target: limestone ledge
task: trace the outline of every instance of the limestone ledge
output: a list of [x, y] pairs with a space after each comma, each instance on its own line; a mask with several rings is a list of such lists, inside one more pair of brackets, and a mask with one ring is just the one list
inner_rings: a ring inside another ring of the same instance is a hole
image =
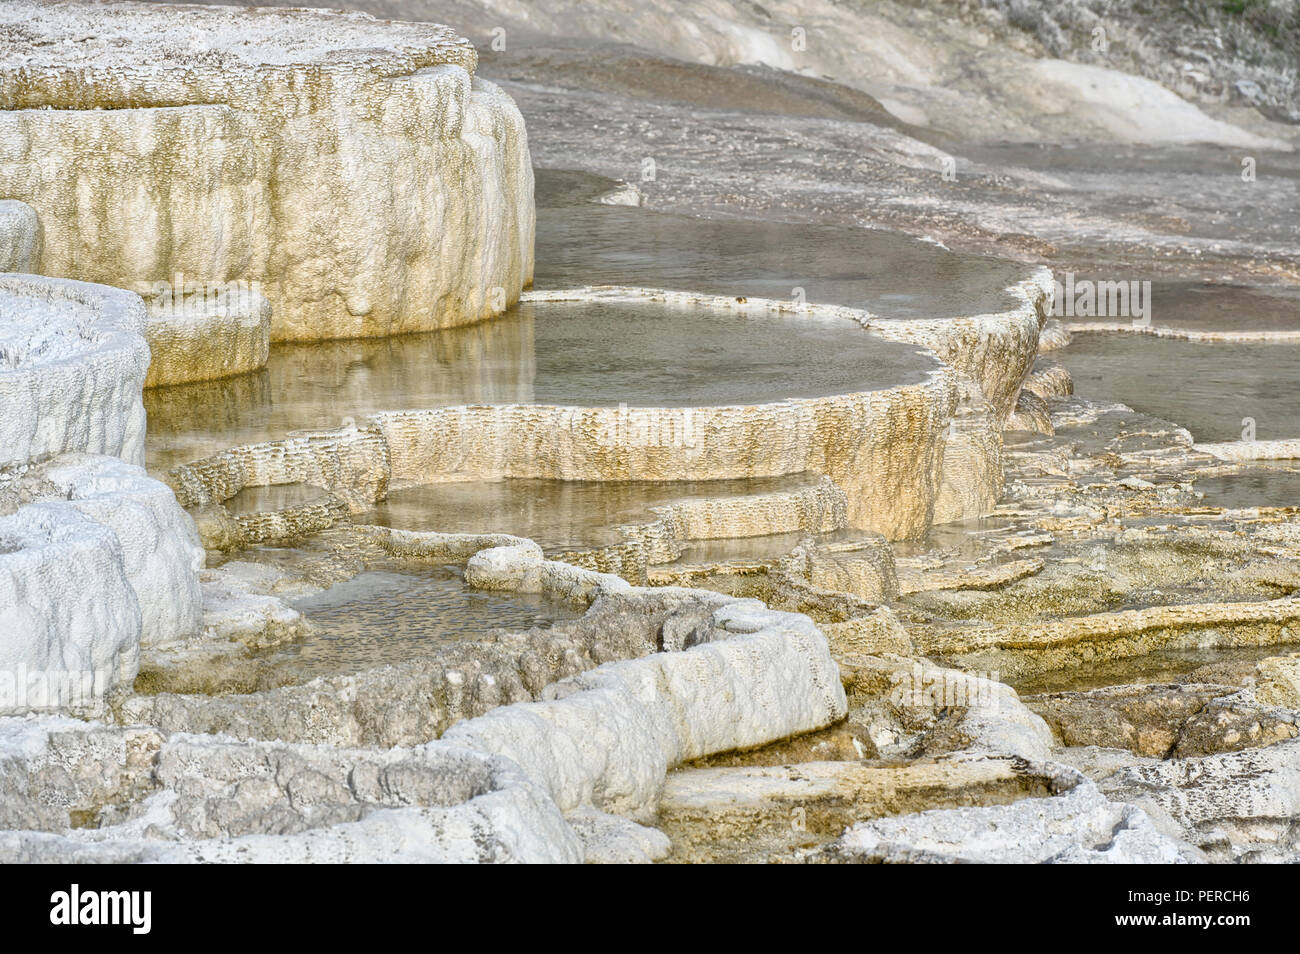
[[1295, 711], [1268, 704], [1251, 690], [1213, 684], [1179, 683], [1118, 685], [1083, 691], [1071, 691], [1024, 697], [1025, 704], [1043, 716], [1063, 745], [1074, 747], [1090, 745], [1127, 749], [1142, 757], [1179, 759], [1274, 744], [1300, 735], [1300, 716]]
[[832, 843], [857, 823], [886, 816], [918, 817], [917, 813], [973, 804], [993, 805], [1047, 799], [1060, 787], [1060, 767], [1007, 758], [949, 756], [919, 760], [900, 766], [881, 766], [859, 761], [806, 761], [793, 764], [686, 769], [672, 774], [660, 804], [659, 826], [672, 838], [671, 860], [678, 863], [761, 862], [773, 856], [799, 858], [799, 849], [818, 843]]
[[841, 318], [852, 321], [881, 338], [915, 344], [936, 354], [942, 361], [973, 381], [1000, 419], [1009, 414], [1021, 387], [1032, 368], [1041, 329], [1047, 320], [1045, 309], [1053, 287], [1050, 269], [1038, 268], [1031, 277], [1004, 290], [1014, 303], [1007, 311], [980, 315], [900, 320], [883, 319], [863, 309], [799, 301], [707, 295], [689, 292], [621, 286], [593, 286], [571, 289], [526, 291], [521, 297], [522, 302], [591, 301], [659, 301], [672, 305], [690, 305], [760, 314], [771, 313]]
[[142, 469], [110, 457], [68, 453], [48, 463], [27, 468], [21, 477], [0, 486], [0, 515], [40, 501], [66, 506], [111, 529], [119, 541], [128, 578], [139, 602], [142, 618], [141, 643], [148, 647], [185, 639], [197, 630], [201, 611], [198, 575], [203, 566], [204, 554], [192, 521], [165, 485], [147, 476]]
[[956, 628], [913, 627], [912, 636], [920, 652], [952, 660], [964, 667], [996, 671], [1011, 679], [1095, 662], [1143, 655], [1156, 650], [1284, 644], [1296, 641], [1293, 634], [1300, 630], [1300, 599], [1288, 598], [1265, 601], [1186, 604], [1095, 614], [1033, 623], [992, 625], [969, 625]]
[[257, 281], [274, 307], [274, 341], [376, 336], [466, 324], [502, 313], [532, 280], [534, 221], [532, 170], [523, 119], [508, 95], [475, 75], [477, 60], [472, 44], [439, 25], [384, 21], [359, 13], [188, 5], [17, 0], [0, 5], [0, 196], [25, 201], [39, 214], [43, 236], [36, 271], [141, 291], [177, 276], [206, 286]]
[[1050, 797], [1026, 797], [1008, 805], [949, 808], [855, 824], [829, 846], [806, 853], [804, 860], [811, 863], [1006, 863], [1172, 864], [1204, 862], [1203, 854], [1160, 828], [1143, 810], [1123, 802], [1108, 800], [1091, 780], [1062, 766], [1055, 766], [1063, 793]]
[[[464, 564], [466, 582], [478, 588], [541, 594], [544, 598], [587, 609], [582, 618], [523, 633], [506, 633], [444, 647], [423, 659], [249, 694], [187, 695], [171, 692], [133, 696], [119, 702], [119, 718], [173, 730], [224, 732], [241, 737], [352, 745], [414, 745], [440, 736], [455, 723], [515, 702], [539, 699], [550, 684], [607, 663], [729, 638], [738, 629], [714, 616], [730, 605], [752, 608], [756, 617], [790, 637], [785, 650], [824, 664], [825, 640], [805, 616], [768, 610], [755, 600], [739, 600], [708, 591], [667, 587], [635, 588], [621, 578], [545, 559], [536, 544], [519, 537], [398, 531], [380, 527], [358, 527], [332, 532], [332, 542], [360, 568], [370, 559], [398, 559], [415, 564]], [[275, 622], [266, 614], [246, 614], [247, 632], [238, 632], [234, 616], [226, 620], [221, 637], [246, 645], [262, 645], [258, 630]], [[803, 636], [813, 640], [807, 647], [794, 647]], [[237, 580], [222, 578], [227, 591]], [[239, 604], [228, 593], [224, 603]], [[743, 678], [761, 680], [757, 673]]]
[[0, 627], [6, 635], [0, 647], [0, 712], [22, 712], [31, 709], [92, 709], [113, 684], [134, 678], [138, 665], [142, 622], [138, 601], [128, 579], [122, 546], [113, 530], [68, 506], [55, 503], [34, 503], [0, 519]]
[[1300, 439], [1285, 439], [1283, 440], [1260, 440], [1207, 443], [1198, 443], [1193, 445], [1194, 450], [1228, 462], [1241, 462], [1259, 460], [1284, 459], [1300, 459]]
[[847, 527], [847, 500], [844, 492], [826, 477], [815, 485], [797, 490], [683, 501], [651, 509], [657, 519], [647, 523], [616, 528], [627, 542], [597, 549], [560, 553], [556, 559], [572, 564], [619, 575], [633, 582], [646, 583], [650, 566], [675, 562], [681, 555], [685, 545], [693, 541], [755, 537], [796, 532], [820, 535]]
[[198, 299], [196, 295], [176, 302], [169, 297], [147, 299], [148, 319], [145, 331], [152, 357], [144, 387], [152, 387], [218, 379], [254, 371], [266, 365], [269, 352], [272, 313], [270, 303], [260, 294], [250, 289], [235, 288]]
[[1292, 344], [1300, 342], [1300, 330], [1292, 329], [1225, 330], [1211, 329], [1186, 329], [1129, 322], [1081, 322], [1073, 321], [1068, 323], [1068, 333], [1126, 333], [1199, 343], [1265, 343]]
[[[0, 853], [6, 862], [231, 863], [426, 863], [581, 862], [582, 844], [545, 793], [505, 759], [439, 743], [417, 750], [361, 750], [268, 742], [240, 742], [217, 736], [163, 736], [151, 730], [73, 724], [62, 720], [0, 720], [0, 775], [13, 797], [6, 801]], [[63, 803], [50, 805], [41, 792], [58, 784]]]
[[1300, 812], [1300, 738], [1262, 748], [1165, 761], [1144, 761], [1124, 766], [1098, 779], [1098, 786], [1110, 797], [1134, 804], [1159, 821], [1165, 830], [1183, 835], [1215, 861], [1272, 862], [1291, 860], [1296, 845], [1295, 818]]

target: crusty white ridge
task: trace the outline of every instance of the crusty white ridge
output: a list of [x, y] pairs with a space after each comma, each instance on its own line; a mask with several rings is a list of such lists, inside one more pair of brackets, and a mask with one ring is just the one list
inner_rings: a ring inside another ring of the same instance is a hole
[[143, 464], [145, 420], [141, 391], [151, 356], [144, 338], [145, 308], [140, 297], [130, 292], [79, 282], [17, 274], [0, 275], [0, 407], [0, 469], [72, 451], [112, 455], [134, 464]]
[[202, 613], [197, 574], [205, 557], [193, 523], [166, 486], [146, 476], [142, 467], [145, 418], [141, 392], [150, 354], [143, 335], [145, 305], [135, 293], [64, 280], [10, 274], [0, 276], [0, 543], [0, 711], [95, 708], [109, 687], [135, 678], [141, 644], [158, 645], [194, 635]]
[[[641, 591], [713, 608], [695, 631], [665, 631], [664, 652], [599, 667], [547, 687], [538, 702], [507, 705], [458, 723], [439, 739], [419, 746], [386, 750], [162, 732], [149, 726], [112, 727], [50, 719], [0, 720], [0, 778], [14, 794], [3, 815], [0, 858], [6, 861], [276, 861], [575, 862], [584, 859], [585, 846], [576, 831], [604, 840], [611, 830], [653, 848], [659, 839], [623, 819], [652, 815], [667, 772], [683, 761], [735, 747], [751, 747], [832, 723], [845, 715], [846, 697], [825, 639], [807, 617], [704, 591]], [[473, 552], [484, 540], [471, 535], [409, 534], [448, 554], [459, 548], [480, 570], [479, 580], [591, 601], [603, 592], [630, 593], [635, 589], [620, 578], [543, 559], [533, 542], [514, 537]], [[74, 754], [88, 767], [77, 778], [63, 779], [70, 806], [110, 804], [101, 827], [92, 832], [68, 831], [60, 813], [39, 802], [41, 784]], [[565, 816], [581, 818], [576, 829]]]

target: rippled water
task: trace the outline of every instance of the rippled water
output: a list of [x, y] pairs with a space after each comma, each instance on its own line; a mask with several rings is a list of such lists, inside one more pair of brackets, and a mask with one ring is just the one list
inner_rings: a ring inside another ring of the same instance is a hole
[[532, 595], [475, 591], [465, 585], [460, 571], [452, 567], [416, 568], [397, 567], [372, 569], [314, 595], [297, 600], [292, 605], [307, 617], [314, 631], [305, 641], [267, 653], [264, 661], [300, 681], [322, 676], [354, 673], [382, 665], [422, 658], [451, 642], [482, 637], [496, 628], [519, 631], [579, 616], [579, 612]]

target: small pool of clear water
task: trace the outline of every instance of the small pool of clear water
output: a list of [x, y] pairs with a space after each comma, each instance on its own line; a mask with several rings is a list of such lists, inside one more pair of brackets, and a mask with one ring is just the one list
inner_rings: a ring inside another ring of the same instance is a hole
[[323, 504], [331, 501], [331, 495], [325, 490], [300, 482], [289, 484], [245, 487], [232, 497], [224, 501], [224, 506], [235, 515], [263, 513]]
[[354, 518], [359, 523], [372, 523], [401, 529], [473, 533], [507, 533], [529, 537], [549, 551], [614, 545], [624, 540], [617, 530], [620, 525], [647, 523], [657, 518], [652, 508], [682, 501], [796, 490], [817, 483], [821, 478], [808, 475], [773, 478], [672, 482], [519, 480], [434, 484], [392, 491], [384, 502]]
[[1236, 473], [1198, 478], [1192, 488], [1204, 495], [1202, 502], [1206, 505], [1231, 509], [1262, 507], [1300, 507], [1300, 468], [1252, 466]]
[[521, 631], [580, 616], [580, 611], [535, 595], [479, 591], [468, 588], [458, 567], [414, 568], [396, 565], [369, 569], [352, 578], [292, 603], [309, 621], [313, 631], [304, 641], [265, 652], [263, 662], [296, 683], [321, 676], [346, 675], [385, 665], [423, 658], [448, 644], [482, 637], [497, 629]]

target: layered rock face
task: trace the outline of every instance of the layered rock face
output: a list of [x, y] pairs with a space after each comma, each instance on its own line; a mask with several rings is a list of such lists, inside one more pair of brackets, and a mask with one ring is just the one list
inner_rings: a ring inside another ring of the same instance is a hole
[[200, 297], [164, 294], [149, 299], [146, 332], [152, 356], [145, 387], [153, 387], [218, 379], [254, 371], [264, 366], [268, 358], [272, 312], [269, 302], [254, 289], [236, 286]]
[[45, 232], [36, 271], [145, 291], [176, 276], [205, 285], [256, 281], [274, 308], [273, 339], [298, 340], [383, 335], [467, 324], [503, 312], [532, 280], [534, 220], [531, 167], [522, 116], [496, 86], [475, 77], [474, 47], [442, 26], [383, 22], [361, 14], [124, 4], [20, 2], [0, 6], [0, 195], [34, 206]]

